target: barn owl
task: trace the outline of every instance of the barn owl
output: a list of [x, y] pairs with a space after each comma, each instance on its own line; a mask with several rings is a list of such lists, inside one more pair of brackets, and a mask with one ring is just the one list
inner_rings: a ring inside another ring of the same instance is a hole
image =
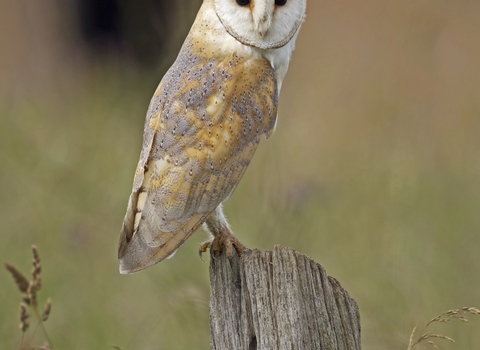
[[149, 105], [144, 128], [143, 146], [135, 174], [133, 186], [121, 232], [118, 251], [121, 273], [132, 273], [153, 265], [170, 256], [203, 224], [213, 237], [199, 248], [204, 252], [208, 246], [215, 251], [225, 248], [229, 255], [234, 247], [240, 254], [244, 247], [233, 235], [222, 211], [222, 204], [234, 191], [254, 154], [262, 135], [269, 137], [275, 128], [279, 95], [299, 30], [305, 16], [306, 0], [204, 0], [191, 29], [174, 63], [162, 79]]

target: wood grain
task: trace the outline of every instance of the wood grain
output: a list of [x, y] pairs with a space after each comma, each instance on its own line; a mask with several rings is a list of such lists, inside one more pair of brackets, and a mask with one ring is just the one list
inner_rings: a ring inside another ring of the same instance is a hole
[[287, 247], [275, 246], [273, 251], [246, 250], [240, 258], [235, 254], [230, 260], [223, 254], [217, 259], [211, 259], [210, 268], [210, 345], [212, 350], [265, 350], [269, 349], [290, 350], [311, 349], [334, 350], [340, 349], [357, 350], [361, 349], [360, 332], [360, 318], [357, 304], [341, 286], [335, 278], [328, 276], [322, 266], [310, 258]]

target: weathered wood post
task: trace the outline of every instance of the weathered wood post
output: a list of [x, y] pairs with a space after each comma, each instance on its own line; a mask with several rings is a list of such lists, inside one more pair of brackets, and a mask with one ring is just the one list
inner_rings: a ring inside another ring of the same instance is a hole
[[286, 247], [275, 246], [273, 251], [246, 250], [240, 258], [235, 254], [229, 261], [223, 253], [218, 259], [211, 259], [210, 268], [210, 345], [212, 350], [344, 350], [361, 350], [359, 312], [357, 304], [333, 277], [328, 276], [322, 266], [306, 256]]

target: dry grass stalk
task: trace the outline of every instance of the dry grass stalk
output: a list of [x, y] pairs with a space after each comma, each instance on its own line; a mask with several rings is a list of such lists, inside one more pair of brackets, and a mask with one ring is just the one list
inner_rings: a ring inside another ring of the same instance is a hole
[[15, 283], [20, 291], [20, 292], [25, 293], [26, 293], [29, 286], [29, 281], [21, 271], [19, 270], [14, 266], [10, 264], [5, 262], [4, 264], [5, 268], [9, 271], [14, 279]]
[[[434, 322], [444, 323], [448, 323], [452, 320], [456, 319], [463, 323], [470, 323], [467, 317], [464, 316], [467, 314], [476, 315], [480, 315], [480, 309], [473, 307], [464, 307], [462, 308], [450, 310], [439, 315], [430, 320], [425, 327], [424, 331]], [[409, 344], [407, 350], [411, 350], [417, 345], [425, 341], [433, 347], [433, 348], [438, 349], [437, 345], [433, 341], [428, 339], [436, 338], [447, 340], [451, 342], [455, 342], [455, 340], [447, 336], [440, 334], [433, 334], [429, 332], [423, 333], [415, 342], [413, 341], [415, 332], [417, 331], [415, 326], [410, 336]]]
[[30, 281], [25, 300], [28, 300], [28, 304], [34, 306], [32, 307], [37, 307], [37, 295], [34, 281]]
[[51, 299], [49, 298], [46, 303], [44, 307], [44, 311], [42, 315], [42, 321], [47, 321], [50, 313], [51, 311]]
[[40, 258], [39, 254], [38, 249], [35, 245], [32, 245], [32, 249], [33, 257], [32, 264], [33, 266], [31, 274], [32, 274], [32, 279], [34, 283], [35, 287], [35, 290], [38, 291], [41, 289], [41, 277], [40, 275], [41, 271]]
[[21, 303], [20, 306], [20, 320], [21, 322], [19, 326], [23, 333], [28, 329], [29, 325], [29, 318], [30, 316], [27, 310], [27, 305], [23, 303]]
[[469, 321], [466, 317], [461, 315], [468, 314], [478, 315], [480, 314], [480, 310], [478, 308], [472, 307], [465, 307], [458, 309], [450, 310], [441, 314], [429, 321], [429, 323], [425, 326], [428, 327], [431, 323], [436, 322], [447, 323], [454, 319], [458, 319], [460, 321], [464, 323], [469, 323]]
[[44, 322], [47, 321], [51, 311], [52, 304], [50, 299], [47, 300], [41, 317], [38, 308], [37, 293], [42, 287], [40, 258], [38, 248], [33, 245], [32, 250], [33, 257], [32, 262], [32, 268], [31, 272], [32, 280], [30, 280], [19, 270], [14, 266], [8, 263], [4, 264], [6, 268], [11, 274], [15, 283], [22, 294], [22, 301], [20, 304], [20, 328], [22, 331], [22, 336], [21, 347], [23, 350], [25, 343], [24, 335], [30, 324], [29, 320], [30, 316], [26, 307], [30, 306], [38, 321], [40, 327], [47, 343], [41, 346], [31, 348], [29, 345], [28, 348], [32, 349], [54, 349], [44, 326]]

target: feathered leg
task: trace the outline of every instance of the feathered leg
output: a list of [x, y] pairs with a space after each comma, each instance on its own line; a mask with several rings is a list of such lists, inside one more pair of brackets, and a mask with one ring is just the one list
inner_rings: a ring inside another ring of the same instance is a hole
[[233, 247], [237, 252], [239, 257], [246, 248], [234, 235], [223, 213], [222, 207], [221, 203], [204, 224], [204, 228], [211, 233], [212, 237], [200, 245], [199, 251], [200, 257], [209, 247], [212, 257], [219, 257], [224, 247], [225, 248], [227, 257], [231, 257], [233, 253]]

